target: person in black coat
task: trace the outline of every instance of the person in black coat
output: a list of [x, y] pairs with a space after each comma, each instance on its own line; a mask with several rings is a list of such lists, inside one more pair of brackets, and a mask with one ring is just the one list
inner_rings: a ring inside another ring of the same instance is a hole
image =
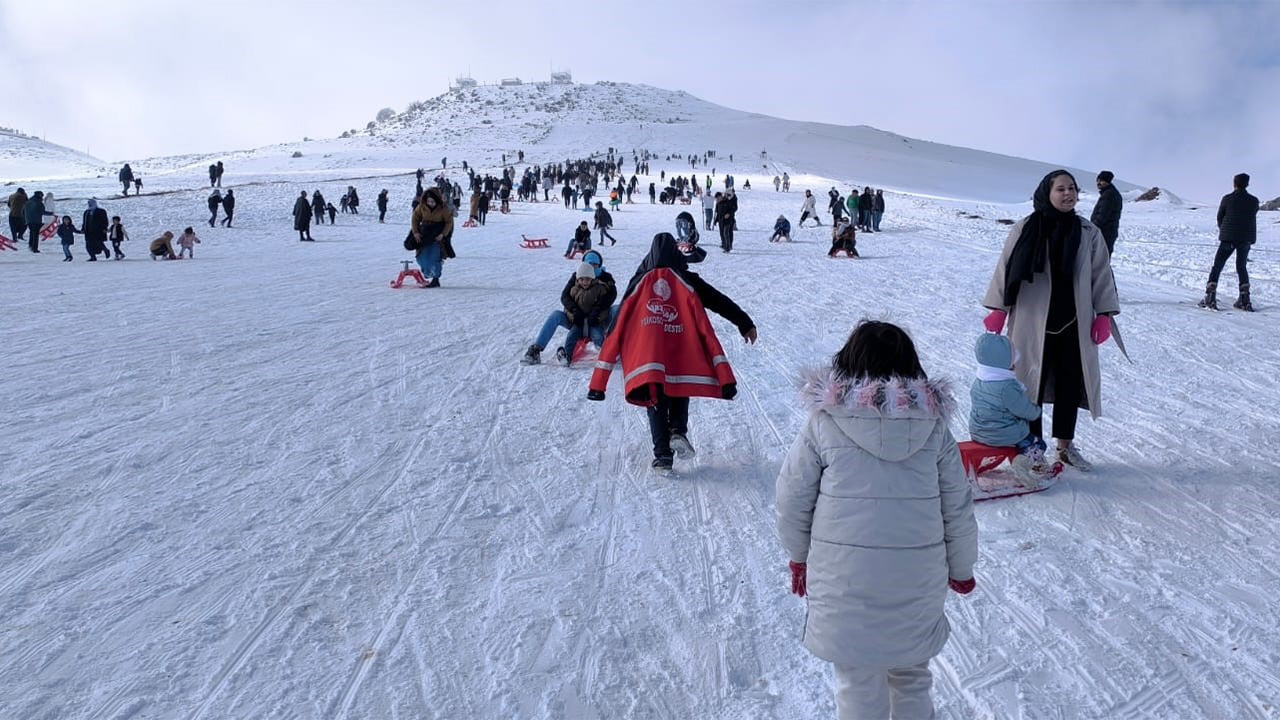
[[96, 255], [101, 253], [109, 259], [110, 253], [106, 246], [109, 224], [109, 218], [105, 209], [99, 207], [95, 199], [90, 199], [82, 218], [81, 230], [85, 236], [86, 250], [90, 255], [88, 261], [96, 261]]
[[235, 205], [236, 201], [232, 189], [228, 189], [227, 193], [222, 197], [222, 205], [225, 216], [221, 223], [225, 227], [230, 228], [232, 223]]
[[216, 186], [218, 178], [218, 168], [216, 164], [211, 164], [208, 169], [208, 171], [210, 182], [210, 187], [212, 188]]
[[1102, 171], [1097, 177], [1096, 185], [1099, 191], [1099, 198], [1089, 219], [1101, 231], [1108, 249], [1109, 254], [1113, 254], [1115, 243], [1118, 237], [1118, 229], [1122, 211], [1123, 201], [1122, 196], [1112, 183], [1114, 175], [1111, 171]]
[[313, 214], [311, 205], [308, 201], [306, 192], [301, 190], [299, 198], [296, 201], [293, 209], [294, 229], [299, 232], [299, 237], [300, 241], [313, 241], [309, 231]]
[[118, 174], [118, 180], [122, 183], [123, 189], [123, 195], [127, 197], [129, 187], [133, 182], [134, 176], [129, 164], [127, 162], [121, 169]]
[[379, 223], [383, 223], [385, 220], [385, 215], [387, 211], [388, 203], [388, 191], [383, 188], [377, 197], [376, 203], [379, 213]]
[[731, 252], [733, 245], [736, 216], [738, 205], [736, 195], [732, 189], [726, 189], [723, 196], [716, 204], [715, 213], [721, 239], [721, 247], [723, 252], [727, 253]]
[[491, 198], [489, 192], [482, 192], [479, 198], [477, 207], [478, 213], [477, 220], [480, 226], [484, 226], [486, 222], [487, 214], [489, 210], [491, 202]]
[[1246, 191], [1250, 179], [1249, 175], [1241, 173], [1234, 177], [1234, 191], [1223, 197], [1217, 215], [1217, 222], [1219, 230], [1219, 244], [1206, 288], [1206, 295], [1198, 305], [1217, 310], [1216, 292], [1219, 276], [1230, 256], [1234, 253], [1236, 257], [1236, 268], [1239, 280], [1239, 297], [1232, 307], [1252, 312], [1247, 264], [1250, 247], [1256, 242], [1259, 200]]
[[591, 249], [591, 230], [585, 220], [580, 222], [579, 226], [575, 229], [573, 238], [570, 242], [564, 256], [566, 258], [570, 258], [575, 251], [583, 253]]
[[207, 206], [212, 215], [208, 221], [210, 228], [214, 227], [217, 220], [217, 213], [222, 204], [222, 196], [219, 190], [215, 190], [207, 199]]

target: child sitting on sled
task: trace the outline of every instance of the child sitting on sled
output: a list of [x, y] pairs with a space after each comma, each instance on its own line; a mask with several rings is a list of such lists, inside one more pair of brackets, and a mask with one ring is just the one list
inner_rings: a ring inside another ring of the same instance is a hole
[[993, 333], [985, 333], [979, 337], [975, 346], [975, 353], [978, 364], [976, 377], [971, 387], [971, 410], [969, 422], [970, 434], [973, 441], [993, 447], [1015, 447], [1020, 454], [1012, 461], [1015, 471], [1023, 477], [1044, 473], [1046, 442], [1030, 431], [1029, 422], [1040, 417], [1041, 409], [1027, 397], [1025, 386], [1016, 379], [1013, 368], [1016, 360], [1014, 348], [1006, 336]]

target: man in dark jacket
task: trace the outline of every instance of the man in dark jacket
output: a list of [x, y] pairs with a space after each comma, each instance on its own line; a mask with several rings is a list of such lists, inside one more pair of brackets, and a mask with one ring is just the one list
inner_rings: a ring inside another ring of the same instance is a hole
[[1219, 230], [1219, 244], [1206, 288], [1206, 296], [1199, 302], [1199, 306], [1217, 310], [1216, 290], [1220, 274], [1233, 252], [1236, 256], [1236, 268], [1239, 280], [1239, 297], [1232, 307], [1246, 311], [1252, 311], [1247, 263], [1249, 250], [1256, 241], [1256, 222], [1259, 205], [1258, 199], [1245, 191], [1251, 178], [1242, 172], [1234, 177], [1234, 191], [1223, 197], [1217, 215], [1217, 222]]
[[44, 225], [44, 216], [53, 217], [54, 213], [45, 209], [44, 200], [44, 193], [40, 191], [35, 191], [31, 198], [24, 205], [23, 214], [28, 233], [28, 243], [30, 251], [34, 253], [40, 253], [38, 245], [40, 240], [40, 233]]
[[603, 206], [601, 200], [595, 203], [594, 221], [596, 229], [600, 230], [600, 238], [599, 243], [602, 247], [606, 236], [611, 241], [611, 245], [616, 245], [616, 239], [607, 232], [612, 225], [612, 221], [611, 214]]
[[1097, 175], [1097, 187], [1099, 191], [1099, 199], [1091, 215], [1090, 221], [1101, 231], [1110, 254], [1113, 254], [1122, 210], [1123, 200], [1119, 192], [1112, 183], [1114, 175], [1111, 171], [1103, 171]]
[[232, 189], [228, 189], [227, 193], [222, 197], [222, 205], [225, 215], [221, 223], [225, 227], [230, 228], [232, 224], [235, 205], [235, 199]]
[[299, 197], [295, 202], [293, 209], [294, 229], [299, 232], [299, 236], [300, 241], [314, 241], [309, 231], [313, 214], [311, 203], [308, 202], [306, 191], [301, 191]]
[[388, 191], [383, 188], [377, 197], [376, 202], [379, 213], [379, 223], [384, 223], [388, 205]]
[[726, 253], [731, 252], [733, 246], [736, 217], [738, 206], [736, 195], [732, 189], [726, 189], [723, 195], [715, 204], [715, 220], [719, 227], [722, 251]]
[[210, 182], [210, 187], [212, 188], [216, 186], [218, 178], [218, 169], [217, 164], [211, 164], [208, 169], [208, 171]]
[[213, 193], [207, 198], [207, 206], [211, 214], [208, 224], [211, 228], [215, 226], [218, 211], [222, 203], [222, 196], [219, 190], [215, 189]]
[[121, 169], [118, 174], [118, 180], [122, 183], [123, 189], [123, 195], [127, 197], [129, 187], [133, 182], [134, 176], [129, 164], [127, 162]]

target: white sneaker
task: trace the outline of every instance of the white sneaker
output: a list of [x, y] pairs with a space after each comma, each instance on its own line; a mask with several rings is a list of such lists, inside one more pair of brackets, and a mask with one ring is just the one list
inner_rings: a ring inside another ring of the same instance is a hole
[[1061, 462], [1067, 465], [1070, 465], [1083, 472], [1089, 472], [1094, 466], [1082, 456], [1072, 443], [1064, 448], [1058, 448], [1058, 457]]
[[677, 433], [673, 433], [670, 438], [670, 445], [677, 455], [691, 457], [697, 453], [685, 435]]
[[1033, 488], [1039, 486], [1045, 474], [1043, 462], [1038, 464], [1028, 455], [1020, 454], [1011, 461], [1013, 473], [1019, 483], [1026, 487]]

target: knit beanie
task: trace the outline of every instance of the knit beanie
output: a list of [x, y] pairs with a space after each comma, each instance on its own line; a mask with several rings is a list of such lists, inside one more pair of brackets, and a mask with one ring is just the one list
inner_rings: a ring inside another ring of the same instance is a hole
[[576, 274], [577, 279], [585, 278], [594, 279], [596, 276], [594, 267], [588, 263], [584, 262], [579, 265]]

